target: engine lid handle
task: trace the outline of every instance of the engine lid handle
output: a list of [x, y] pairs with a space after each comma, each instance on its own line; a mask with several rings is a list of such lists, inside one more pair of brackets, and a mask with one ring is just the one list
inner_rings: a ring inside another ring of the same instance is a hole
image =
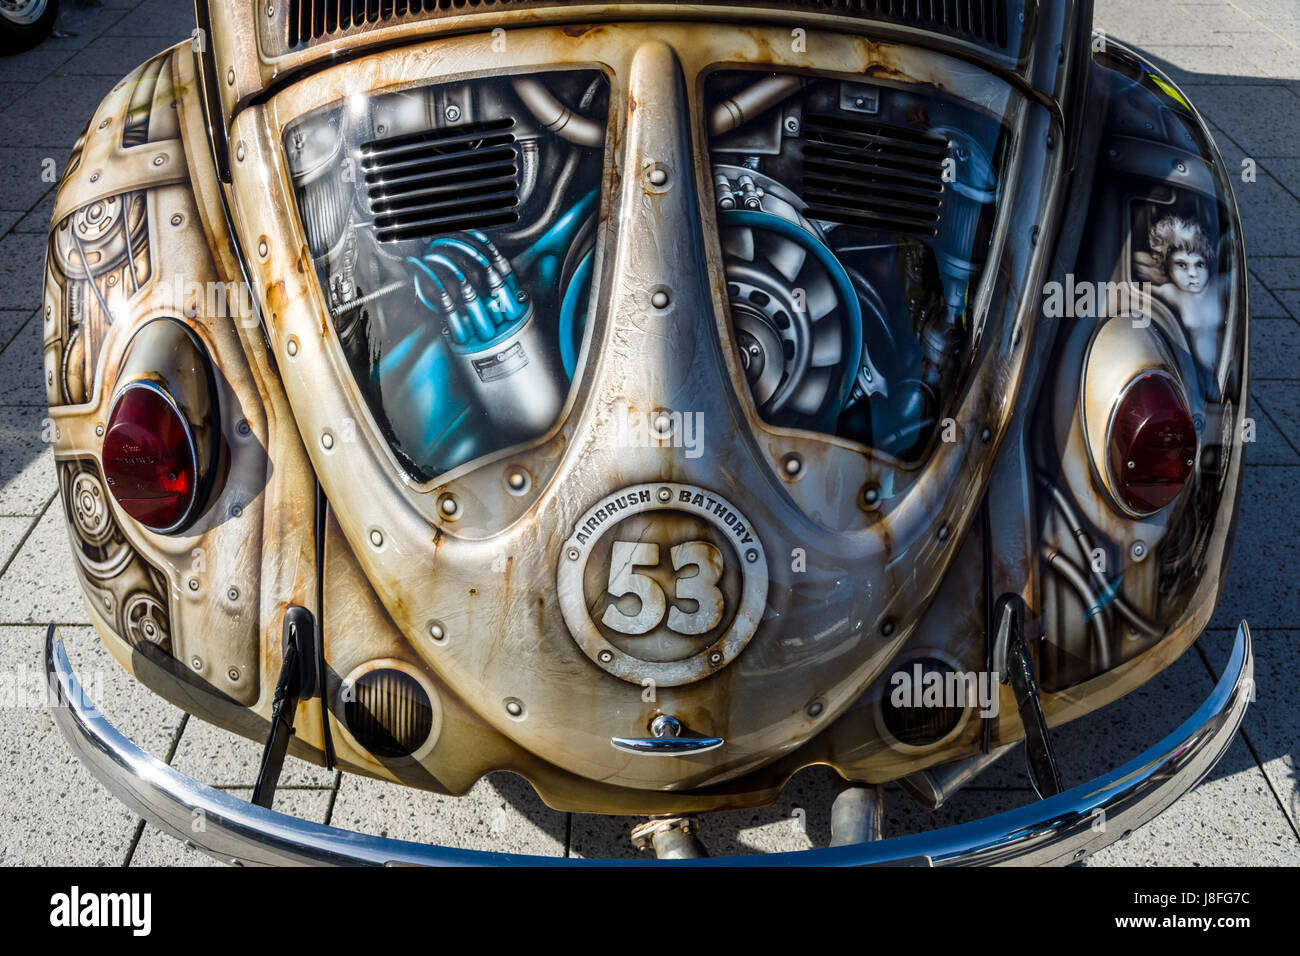
[[624, 737], [611, 737], [611, 745], [617, 750], [638, 755], [673, 756], [702, 753], [721, 747], [724, 742], [723, 738], [702, 736], [692, 733], [675, 717], [665, 714], [657, 714], [650, 723], [649, 730], [653, 736], [644, 738]]

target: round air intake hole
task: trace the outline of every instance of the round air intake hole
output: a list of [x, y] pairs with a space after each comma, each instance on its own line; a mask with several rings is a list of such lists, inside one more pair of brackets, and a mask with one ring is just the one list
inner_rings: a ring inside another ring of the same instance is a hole
[[884, 682], [878, 710], [882, 730], [888, 741], [899, 749], [929, 748], [949, 739], [962, 727], [969, 711], [974, 687], [969, 686], [966, 674], [960, 673], [947, 662], [929, 656], [913, 658], [897, 664]]
[[409, 673], [396, 667], [380, 665], [354, 674], [344, 683], [342, 698], [343, 717], [348, 730], [359, 744], [379, 759], [405, 758], [418, 753], [437, 732], [440, 715], [425, 685]]

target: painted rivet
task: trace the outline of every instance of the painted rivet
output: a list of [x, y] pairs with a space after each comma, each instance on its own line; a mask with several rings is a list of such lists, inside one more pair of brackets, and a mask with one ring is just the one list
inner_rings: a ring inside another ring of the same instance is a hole
[[507, 698], [505, 702], [505, 708], [509, 716], [516, 719], [522, 718], [524, 711], [524, 706], [522, 702], [515, 698]]
[[668, 175], [666, 170], [661, 167], [653, 167], [648, 174], [648, 181], [655, 186], [662, 186], [666, 184], [668, 180]]
[[861, 496], [863, 504], [868, 508], [874, 508], [879, 505], [881, 498], [880, 490], [878, 486], [874, 484], [868, 484], [864, 486]]
[[231, 602], [237, 601], [240, 596], [240, 592], [237, 586], [232, 586], [228, 588], [227, 597]]
[[667, 307], [671, 301], [667, 292], [661, 291], [656, 291], [651, 298], [651, 304], [656, 308], [662, 309]]
[[190, 591], [195, 592], [199, 591], [200, 585], [199, 581], [195, 578], [190, 578], [187, 584]]
[[196, 656], [191, 659], [191, 667], [197, 671], [202, 669], [202, 661], [200, 657]]
[[369, 540], [373, 547], [377, 548], [382, 547], [384, 541], [384, 537], [382, 533], [379, 529], [372, 529], [369, 534]]
[[166, 161], [166, 156], [161, 154], [154, 157], [152, 162], [154, 166], [162, 166]]
[[171, 217], [170, 221], [173, 226], [180, 226], [184, 220], [183, 216], [179, 214], [176, 214]]
[[459, 505], [455, 497], [450, 494], [444, 494], [439, 501], [439, 510], [444, 516], [449, 518], [454, 517], [459, 513]]
[[238, 504], [231, 505], [230, 512], [231, 516], [238, 519], [243, 513], [242, 505]]
[[441, 643], [445, 641], [447, 637], [445, 629], [441, 622], [435, 621], [429, 625], [429, 633], [430, 637], [434, 642]]
[[782, 463], [783, 469], [787, 477], [794, 478], [800, 475], [803, 469], [803, 464], [802, 459], [798, 454], [792, 453], [785, 456]]
[[892, 636], [896, 629], [896, 622], [891, 618], [887, 618], [882, 622], [880, 630], [882, 635], [886, 637]]
[[1131, 558], [1135, 561], [1141, 561], [1147, 556], [1147, 547], [1144, 541], [1140, 540], [1135, 540], [1132, 544], [1130, 550]]
[[269, 252], [269, 247], [266, 239], [262, 238], [259, 242], [257, 249], [258, 255], [262, 258], [266, 258]]
[[580, 553], [577, 548], [570, 548], [567, 552], [567, 557], [571, 560], [575, 561], [579, 559]]
[[941, 543], [948, 539], [950, 532], [948, 526], [944, 525], [938, 530], [938, 538]]
[[286, 347], [287, 352], [290, 357], [293, 357], [297, 355], [299, 350], [299, 342], [295, 336], [290, 336], [287, 342]]
[[104, 433], [104, 426], [101, 424], [97, 424], [95, 427], [95, 433], [97, 437], [102, 437]]
[[240, 677], [240, 673], [237, 667], [232, 667], [228, 669], [227, 675], [229, 680], [236, 683]]
[[251, 427], [246, 420], [241, 420], [237, 426], [237, 431], [239, 435], [246, 437], [251, 434]]
[[237, 161], [243, 163], [245, 156], [245, 147], [242, 141], [237, 144], [235, 153]]
[[825, 704], [820, 700], [815, 700], [808, 705], [806, 711], [809, 717], [816, 718], [820, 716], [825, 711]]
[[754, 563], [758, 558], [758, 553], [755, 549], [751, 549], [746, 552], [746, 561], [749, 563]]
[[233, 67], [230, 67], [227, 72], [227, 79], [228, 85], [234, 85], [235, 79], [235, 71]]
[[599, 662], [607, 664], [613, 661], [613, 653], [607, 649], [600, 651], [598, 655]]
[[516, 467], [506, 472], [506, 485], [512, 494], [524, 494], [533, 484], [532, 476], [522, 468]]
[[672, 492], [670, 488], [662, 487], [657, 490], [656, 495], [660, 502], [667, 502], [671, 500], [672, 496]]
[[327, 430], [322, 433], [320, 441], [322, 446], [327, 450], [331, 450], [334, 446], [334, 437], [330, 431]]

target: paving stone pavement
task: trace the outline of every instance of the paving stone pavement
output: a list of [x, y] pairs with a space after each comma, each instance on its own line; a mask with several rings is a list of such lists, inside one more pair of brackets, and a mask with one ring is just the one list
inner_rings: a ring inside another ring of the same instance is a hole
[[[1121, 763], [1178, 722], [1202, 698], [1227, 656], [1234, 622], [1248, 615], [1256, 638], [1258, 699], [1227, 756], [1204, 783], [1151, 824], [1093, 858], [1092, 865], [1300, 864], [1300, 712], [1293, 693], [1300, 668], [1300, 555], [1295, 521], [1300, 482], [1300, 4], [1291, 0], [1097, 0], [1097, 26], [1154, 57], [1207, 116], [1230, 165], [1254, 159], [1258, 175], [1238, 188], [1252, 275], [1252, 412], [1257, 421], [1231, 574], [1212, 628], [1193, 651], [1136, 693], [1058, 732], [1067, 786]], [[203, 865], [210, 861], [145, 825], [105, 792], [72, 757], [36, 696], [44, 623], [64, 624], [75, 665], [111, 718], [153, 754], [214, 785], [247, 797], [255, 774], [258, 746], [188, 718], [129, 679], [102, 648], [86, 623], [55, 491], [52, 457], [44, 440], [38, 308], [44, 238], [54, 187], [40, 176], [43, 160], [62, 162], [87, 115], [112, 84], [147, 55], [191, 33], [191, 11], [183, 0], [106, 0], [95, 9], [72, 11], [66, 26], [77, 35], [52, 39], [23, 56], [0, 61], [0, 355], [0, 674], [32, 690], [3, 705], [14, 709], [0, 734], [0, 862], [7, 864]], [[494, 773], [465, 798], [450, 799], [324, 770], [290, 759], [277, 805], [304, 818], [388, 836], [549, 855], [627, 856], [629, 818], [562, 814], [548, 809], [519, 777]], [[798, 774], [774, 806], [709, 818], [708, 835], [715, 853], [748, 853], [826, 845], [836, 774], [816, 768]], [[892, 835], [965, 820], [1027, 803], [1033, 796], [1016, 753], [934, 815], [918, 809], [894, 789], [887, 793], [886, 832]]]

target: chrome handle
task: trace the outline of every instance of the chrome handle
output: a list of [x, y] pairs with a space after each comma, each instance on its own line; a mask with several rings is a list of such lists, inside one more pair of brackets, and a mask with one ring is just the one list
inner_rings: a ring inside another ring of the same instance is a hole
[[652, 720], [649, 729], [654, 736], [645, 738], [611, 737], [611, 744], [615, 749], [632, 754], [658, 756], [675, 756], [707, 752], [723, 745], [725, 739], [690, 734], [680, 721], [669, 715], [659, 714]]

